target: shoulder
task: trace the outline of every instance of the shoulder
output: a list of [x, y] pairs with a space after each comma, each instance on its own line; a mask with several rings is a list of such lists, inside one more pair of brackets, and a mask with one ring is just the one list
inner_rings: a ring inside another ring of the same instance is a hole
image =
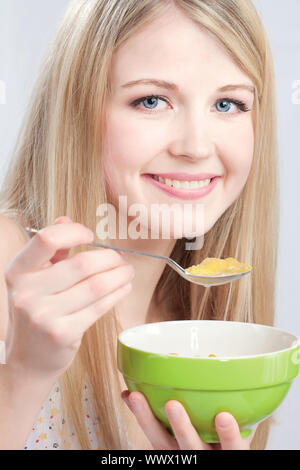
[[17, 221], [12, 218], [2, 214], [0, 214], [0, 235], [1, 243], [0, 250], [2, 260], [3, 256], [8, 257], [13, 256], [25, 246], [29, 239], [26, 235], [26, 231], [22, 229], [22, 222]]
[[12, 259], [22, 250], [28, 241], [25, 231], [22, 230], [22, 226], [17, 222], [11, 218], [0, 214], [0, 342], [6, 337], [7, 328], [8, 326], [9, 312], [7, 296], [7, 288], [5, 280], [4, 273]]

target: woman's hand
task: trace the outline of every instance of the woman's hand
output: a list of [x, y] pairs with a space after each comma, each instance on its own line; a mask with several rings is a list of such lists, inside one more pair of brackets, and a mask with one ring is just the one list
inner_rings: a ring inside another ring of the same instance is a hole
[[27, 377], [53, 381], [57, 379], [71, 364], [80, 346], [84, 333], [113, 306], [130, 292], [134, 272], [119, 253], [110, 249], [99, 249], [77, 253], [71, 257], [67, 257], [71, 248], [92, 242], [94, 238], [93, 232], [81, 224], [72, 222], [68, 217], [57, 219], [54, 224], [41, 229], [26, 245], [9, 264], [5, 272], [5, 280], [7, 285], [9, 308], [9, 322], [6, 340], [6, 364], [18, 373], [24, 373]]
[[[215, 419], [216, 429], [221, 443], [208, 444], [202, 441], [191, 422], [189, 417], [182, 404], [176, 400], [171, 400], [166, 403], [164, 408], [169, 421], [172, 427], [175, 437], [171, 436], [166, 429], [153, 414], [151, 409], [146, 399], [142, 393], [135, 391], [131, 393], [127, 390], [123, 390], [121, 396], [135, 416], [139, 424], [152, 445], [154, 450], [250, 450], [250, 444], [254, 436], [257, 424], [249, 437], [245, 438], [241, 438], [238, 424], [232, 415], [226, 412], [219, 413]], [[171, 415], [174, 410], [176, 417]]]

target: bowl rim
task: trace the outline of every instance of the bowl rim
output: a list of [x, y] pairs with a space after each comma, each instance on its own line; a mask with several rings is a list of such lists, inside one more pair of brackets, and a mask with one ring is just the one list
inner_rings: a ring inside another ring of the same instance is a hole
[[[250, 359], [269, 356], [275, 355], [284, 352], [295, 349], [300, 346], [300, 338], [287, 331], [277, 327], [269, 325], [265, 325], [257, 323], [242, 322], [223, 320], [174, 320], [170, 321], [147, 323], [128, 328], [119, 333], [117, 340], [123, 346], [132, 350], [159, 356], [162, 356], [174, 359], [190, 359], [210, 361], [220, 361], [235, 360]], [[292, 345], [286, 348], [266, 353], [240, 356], [229, 356], [207, 357], [196, 357], [184, 355], [179, 355], [179, 356], [168, 354], [155, 352], [130, 346], [123, 341], [122, 338], [125, 334], [131, 330], [141, 329], [147, 327], [149, 325], [159, 325], [162, 323], [166, 324], [183, 323], [188, 323], [186, 322], [224, 323], [229, 323], [275, 330], [290, 336], [294, 338]]]

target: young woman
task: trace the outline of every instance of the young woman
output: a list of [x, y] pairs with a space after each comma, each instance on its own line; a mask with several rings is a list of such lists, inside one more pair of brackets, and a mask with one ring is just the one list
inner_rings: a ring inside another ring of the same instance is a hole
[[[2, 448], [65, 449], [262, 449], [266, 447], [271, 417], [260, 423], [249, 438], [241, 439], [235, 418], [227, 413], [218, 413], [215, 421], [221, 444], [203, 444], [181, 404], [173, 399], [164, 406], [176, 437], [171, 436], [154, 417], [143, 394], [135, 391], [129, 398], [137, 400], [143, 408], [133, 414], [121, 398], [128, 400], [127, 388], [116, 362], [117, 335], [124, 329], [147, 322], [186, 319], [232, 320], [273, 325], [278, 231], [278, 187], [274, 79], [272, 56], [263, 26], [251, 1], [169, 0], [77, 0], [71, 2], [43, 64], [1, 193], [1, 230], [8, 248], [2, 243], [2, 268], [9, 305], [3, 305], [2, 328], [6, 342], [6, 365], [1, 366], [0, 439]], [[86, 246], [96, 238], [99, 205], [108, 202], [114, 205], [117, 215], [133, 219], [119, 204], [119, 196], [126, 196], [128, 207], [137, 203], [144, 207], [148, 215], [153, 204], [202, 204], [204, 216], [204, 244], [199, 250], [187, 250], [185, 237], [176, 238], [173, 226], [169, 238], [149, 238], [112, 237], [104, 243], [170, 256], [184, 267], [199, 263], [206, 257], [234, 257], [253, 266], [252, 275], [231, 284], [208, 288], [190, 284], [159, 260]], [[182, 180], [195, 180], [208, 178], [210, 191], [180, 187]], [[28, 241], [20, 226], [37, 228], [39, 232]], [[174, 421], [170, 412], [179, 409], [180, 418]], [[227, 417], [228, 426], [220, 426]]]

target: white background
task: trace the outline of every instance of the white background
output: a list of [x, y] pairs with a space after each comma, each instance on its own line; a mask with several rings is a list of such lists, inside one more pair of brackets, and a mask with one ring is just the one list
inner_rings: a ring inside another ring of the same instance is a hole
[[[300, 104], [292, 104], [293, 83], [300, 78], [300, 0], [255, 0], [269, 36], [275, 61], [277, 85], [278, 124], [280, 152], [281, 186], [281, 218], [279, 260], [277, 283], [277, 301], [275, 325], [300, 337], [300, 312], [298, 299], [300, 256], [298, 247], [299, 241], [300, 159], [299, 149], [300, 139]], [[0, 80], [6, 84], [6, 104], [0, 104], [0, 185], [12, 150], [34, 80], [38, 72], [40, 62], [52, 37], [69, 0], [0, 0]], [[300, 375], [295, 380], [285, 400], [274, 414], [277, 424], [273, 426], [268, 443], [267, 449], [300, 449], [300, 435], [298, 425], [300, 417]], [[1, 81], [0, 83], [0, 103], [1, 101]]]

